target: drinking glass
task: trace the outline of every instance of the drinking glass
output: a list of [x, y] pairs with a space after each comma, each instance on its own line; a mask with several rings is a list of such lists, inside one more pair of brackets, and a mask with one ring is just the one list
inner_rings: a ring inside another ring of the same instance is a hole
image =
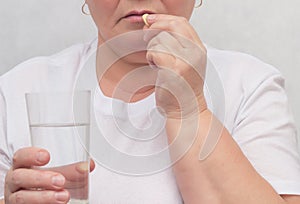
[[71, 92], [51, 92], [29, 93], [25, 95], [29, 122], [32, 146], [46, 149], [50, 154], [50, 160], [47, 165], [40, 167], [34, 167], [42, 170], [55, 171], [63, 174], [66, 179], [64, 188], [70, 192], [70, 199], [69, 204], [77, 204], [88, 203], [89, 181], [89, 139], [90, 117], [90, 91], [75, 91]]

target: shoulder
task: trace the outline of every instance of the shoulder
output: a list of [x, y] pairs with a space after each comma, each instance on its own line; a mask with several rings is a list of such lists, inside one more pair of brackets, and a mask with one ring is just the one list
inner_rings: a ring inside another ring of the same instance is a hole
[[264, 62], [258, 58], [254, 56], [244, 53], [235, 51], [227, 50], [223, 50], [217, 49], [210, 47], [208, 47], [208, 57], [215, 66], [221, 71], [227, 71], [225, 72], [232, 71], [236, 72], [239, 74], [243, 74], [241, 73], [247, 74], [252, 73], [252, 75], [269, 74], [280, 74], [280, 73], [276, 68], [271, 65]]
[[48, 56], [41, 56], [29, 59], [23, 62], [16, 66], [6, 73], [0, 77], [0, 84], [2, 91], [8, 90], [11, 94], [14, 91], [30, 90], [35, 87], [44, 87], [49, 86], [55, 87], [57, 83], [61, 86], [63, 81], [67, 84], [72, 81], [84, 60], [86, 56], [91, 49], [91, 46], [96, 42], [94, 40], [88, 43], [76, 44], [61, 51], [55, 54]]
[[[280, 98], [282, 99], [286, 99], [286, 95], [284, 85], [284, 79], [280, 72], [273, 66], [264, 62], [256, 57], [243, 53], [234, 51], [220, 50], [207, 46], [208, 56], [207, 76], [206, 83], [209, 90], [211, 86], [210, 96], [212, 103], [215, 102], [212, 109], [216, 109], [215, 112], [219, 119], [223, 120], [221, 115], [225, 115], [225, 124], [229, 131], [232, 132], [238, 122], [238, 118], [246, 112], [248, 113], [250, 109], [260, 109], [271, 104]], [[215, 87], [221, 87], [216, 92]]]
[[31, 92], [66, 90], [71, 89], [77, 74], [87, 57], [93, 49], [90, 49], [97, 43], [96, 39], [88, 43], [77, 44], [63, 50], [53, 55], [47, 56], [41, 56], [30, 59], [18, 65], [0, 77], [0, 91], [6, 100], [17, 101], [24, 98], [24, 93]]
[[212, 65], [214, 69], [218, 72], [222, 81], [224, 88], [228, 88], [230, 89], [239, 87], [243, 90], [240, 91], [253, 90], [262, 85], [269, 80], [275, 78], [280, 79], [280, 83], [284, 86], [284, 80], [282, 75], [278, 69], [273, 66], [269, 64], [264, 62], [258, 58], [245, 53], [237, 52], [238, 51], [219, 50], [214, 48], [208, 47], [208, 60]]
[[64, 70], [69, 69], [74, 71], [78, 66], [81, 62], [82, 58], [87, 54], [89, 50], [91, 45], [95, 40], [87, 43], [76, 44], [69, 47], [59, 52], [49, 56], [40, 56], [29, 59], [19, 64], [0, 77], [0, 82], [3, 82], [19, 76], [21, 75], [23, 77], [44, 71], [53, 71]]

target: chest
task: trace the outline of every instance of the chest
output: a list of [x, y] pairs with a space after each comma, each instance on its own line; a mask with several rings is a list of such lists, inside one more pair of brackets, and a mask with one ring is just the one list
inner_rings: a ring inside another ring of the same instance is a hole
[[146, 176], [127, 176], [112, 172], [98, 165], [93, 173], [91, 173], [90, 179], [91, 183], [90, 187], [90, 203], [119, 204], [183, 204], [180, 193], [177, 187], [175, 179], [170, 169], [164, 171], [157, 174], [150, 175]]

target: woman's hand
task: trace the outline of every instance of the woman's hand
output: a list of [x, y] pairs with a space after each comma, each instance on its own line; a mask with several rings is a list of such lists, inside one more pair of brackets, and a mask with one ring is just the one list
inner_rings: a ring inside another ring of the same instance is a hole
[[[77, 176], [74, 180], [74, 177], [80, 174], [64, 174], [64, 168], [58, 169], [60, 168], [44, 170], [33, 169], [32, 166], [42, 166], [47, 164], [50, 159], [49, 153], [45, 150], [33, 147], [19, 149], [15, 154], [13, 160], [13, 166], [7, 173], [5, 181], [5, 204], [24, 203], [28, 203], [32, 204], [37, 203], [41, 204], [46, 203], [67, 203], [70, 198], [70, 191], [65, 189], [73, 185], [77, 188], [79, 186]], [[78, 165], [69, 165], [68, 169], [73, 168], [78, 169]], [[89, 169], [93, 170], [95, 165], [92, 161]], [[76, 185], [72, 184], [72, 180], [77, 181]]]
[[155, 31], [145, 33], [145, 40], [149, 41], [147, 51], [147, 59], [150, 64], [158, 68], [158, 75], [155, 92], [156, 94], [156, 102], [161, 111], [169, 118], [177, 119], [200, 113], [207, 109], [206, 103], [204, 97], [203, 88], [207, 58], [206, 53], [206, 49], [199, 38], [193, 27], [189, 24], [188, 20], [182, 17], [160, 14], [152, 14], [147, 17], [148, 26], [145, 25], [145, 29], [154, 29]]
[[24, 203], [66, 203], [69, 199], [70, 196], [68, 191], [62, 189], [65, 183], [65, 177], [59, 173], [48, 171], [43, 171], [39, 170], [31, 169], [32, 166], [42, 166], [48, 163], [50, 159], [50, 155], [47, 151], [32, 147], [18, 150], [15, 154], [13, 160], [13, 165], [9, 172], [7, 173], [5, 183], [5, 204]]

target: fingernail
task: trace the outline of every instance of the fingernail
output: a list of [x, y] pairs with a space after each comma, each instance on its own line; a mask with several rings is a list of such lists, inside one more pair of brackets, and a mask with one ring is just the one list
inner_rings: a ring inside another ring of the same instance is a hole
[[61, 192], [56, 192], [55, 195], [55, 199], [58, 201], [63, 202], [67, 201], [69, 196], [67, 192], [65, 191], [59, 191]]
[[54, 186], [61, 187], [63, 186], [65, 182], [65, 178], [61, 175], [57, 175], [53, 177], [52, 178], [52, 183]]
[[77, 166], [77, 170], [82, 173], [85, 173], [89, 171], [89, 163], [87, 162], [83, 162], [81, 163]]
[[45, 162], [46, 162], [47, 158], [47, 153], [43, 151], [39, 151], [37, 154], [37, 161], [42, 163]]
[[156, 18], [156, 16], [157, 15], [151, 14], [147, 16], [147, 22], [149, 23], [153, 23]]

